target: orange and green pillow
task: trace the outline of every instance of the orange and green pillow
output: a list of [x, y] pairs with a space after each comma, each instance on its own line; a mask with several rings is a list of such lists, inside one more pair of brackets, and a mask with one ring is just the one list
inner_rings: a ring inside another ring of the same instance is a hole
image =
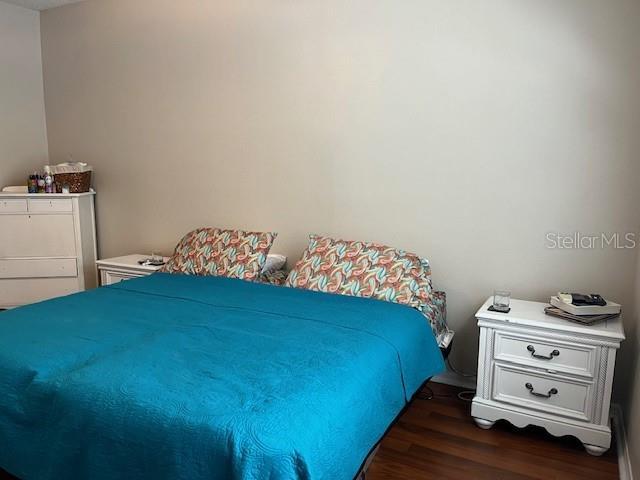
[[248, 280], [254, 280], [258, 279], [267, 259], [267, 255], [277, 235], [270, 232], [255, 232], [204, 227], [189, 232], [182, 238], [176, 247], [172, 256], [160, 271], [170, 273], [179, 273], [195, 275], [206, 275], [223, 276]]
[[366, 242], [341, 240], [311, 234], [308, 247], [287, 278], [285, 285], [298, 288], [384, 300], [407, 305], [422, 310], [429, 302], [431, 291], [429, 262], [415, 254], [384, 245]]

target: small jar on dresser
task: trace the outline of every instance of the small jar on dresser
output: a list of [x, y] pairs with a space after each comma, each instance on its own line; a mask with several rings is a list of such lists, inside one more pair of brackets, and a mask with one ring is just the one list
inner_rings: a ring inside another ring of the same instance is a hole
[[548, 304], [512, 299], [510, 313], [501, 313], [487, 310], [493, 304], [490, 297], [476, 313], [480, 334], [477, 383], [477, 391], [472, 404], [471, 414], [479, 428], [490, 429], [496, 421], [503, 419], [518, 427], [524, 427], [531, 424], [541, 426], [555, 436], [571, 435], [579, 439], [590, 454], [601, 455], [611, 446], [610, 405], [616, 354], [624, 335], [621, 317], [589, 326], [546, 315], [543, 310]]
[[[141, 262], [149, 258], [150, 255], [136, 254], [130, 255], [103, 259], [96, 262], [100, 275], [100, 283], [102, 286], [114, 284], [126, 280], [149, 275], [159, 270], [162, 266], [146, 265], [142, 265]], [[163, 257], [164, 262], [168, 261], [168, 257]]]

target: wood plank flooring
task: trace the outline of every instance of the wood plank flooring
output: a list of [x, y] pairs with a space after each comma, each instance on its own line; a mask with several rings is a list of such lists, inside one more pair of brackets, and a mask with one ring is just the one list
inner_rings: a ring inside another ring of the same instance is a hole
[[593, 457], [585, 452], [579, 441], [570, 437], [556, 438], [537, 427], [518, 429], [505, 422], [499, 422], [490, 430], [480, 430], [470, 417], [470, 403], [459, 400], [457, 396], [460, 389], [444, 385], [431, 383], [435, 396], [432, 400], [415, 399], [398, 421], [387, 434], [366, 476], [366, 480], [480, 479], [618, 479], [618, 469], [615, 445], [601, 457]]
[[[430, 383], [435, 396], [432, 400], [416, 399], [387, 434], [366, 476], [366, 480], [489, 479], [593, 479], [606, 480], [619, 478], [615, 445], [603, 457], [594, 457], [587, 454], [578, 441], [570, 437], [556, 438], [537, 427], [518, 429], [505, 422], [499, 422], [490, 430], [482, 430], [475, 426], [469, 414], [470, 404], [457, 399], [459, 389], [445, 385]], [[14, 479], [0, 471], [0, 480]]]

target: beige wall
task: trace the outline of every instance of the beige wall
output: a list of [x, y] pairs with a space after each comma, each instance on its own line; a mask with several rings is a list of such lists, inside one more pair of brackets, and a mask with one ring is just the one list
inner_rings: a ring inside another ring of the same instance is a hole
[[0, 187], [10, 184], [25, 184], [29, 173], [47, 163], [47, 140], [46, 135], [40, 39], [40, 25], [38, 12], [0, 2]]
[[157, 250], [168, 252], [183, 233], [201, 224], [280, 231], [275, 250], [298, 258], [310, 232], [383, 242], [415, 251], [431, 259], [436, 286], [448, 291], [450, 323], [459, 332], [453, 358], [460, 368], [474, 369], [478, 334], [472, 317], [477, 307], [495, 288], [509, 288], [515, 297], [542, 300], [561, 289], [599, 293], [628, 305], [632, 302], [636, 255], [634, 250], [552, 250], [545, 247], [546, 232], [637, 232], [640, 131], [640, 19], [638, 1], [565, 0], [407, 1], [379, 0], [251, 1], [91, 0], [42, 13], [43, 59], [51, 160], [65, 160], [68, 154], [95, 165], [100, 249], [102, 256]]

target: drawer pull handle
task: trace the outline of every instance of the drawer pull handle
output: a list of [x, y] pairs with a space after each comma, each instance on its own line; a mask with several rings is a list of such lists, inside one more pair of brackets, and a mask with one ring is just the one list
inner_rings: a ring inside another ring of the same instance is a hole
[[560, 355], [560, 352], [556, 349], [553, 350], [548, 356], [540, 355], [535, 353], [535, 349], [533, 345], [528, 345], [527, 348], [528, 351], [531, 352], [531, 356], [538, 359], [551, 360], [552, 358]]
[[547, 394], [535, 392], [533, 387], [531, 383], [526, 383], [525, 386], [527, 390], [529, 390], [530, 394], [531, 394], [538, 397], [549, 398], [553, 395], [557, 394], [558, 390], [555, 388], [550, 389]]

